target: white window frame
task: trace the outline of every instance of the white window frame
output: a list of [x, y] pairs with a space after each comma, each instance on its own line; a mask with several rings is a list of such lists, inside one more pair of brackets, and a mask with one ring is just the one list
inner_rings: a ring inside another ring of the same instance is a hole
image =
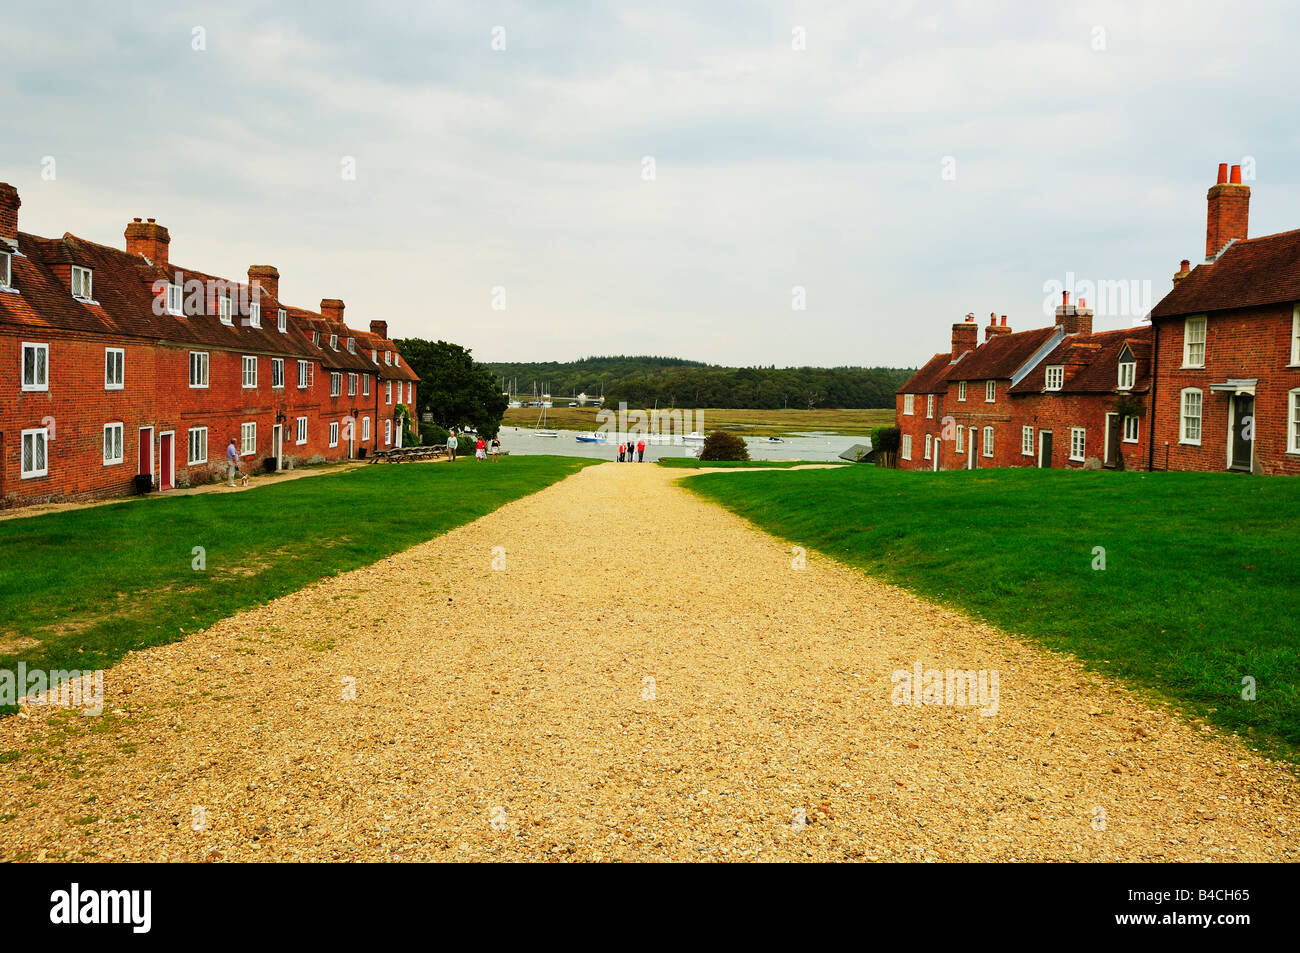
[[103, 426], [103, 466], [122, 465], [124, 458], [124, 423], [110, 423]]
[[[903, 415], [914, 415], [914, 395], [909, 393], [903, 395]], [[389, 382], [390, 393], [391, 395], [391, 382]]]
[[[27, 479], [48, 476], [48, 428], [33, 428], [21, 430], [20, 449], [20, 479]], [[38, 444], [43, 465], [38, 468], [34, 466], [28, 470], [25, 465], [25, 452], [29, 437], [32, 439], [33, 448], [32, 459], [34, 465], [36, 461], [36, 449]]]
[[386, 382], [386, 403], [392, 405], [392, 381], [390, 380]]
[[981, 455], [988, 458], [993, 458], [994, 434], [994, 429], [991, 425], [983, 427]]
[[[1207, 349], [1207, 315], [1198, 315], [1186, 318], [1184, 323], [1183, 368], [1204, 368]], [[1199, 360], [1195, 360], [1196, 354], [1195, 348], [1199, 348]]]
[[245, 422], [241, 424], [241, 443], [240, 450], [241, 456], [251, 456], [256, 453], [257, 437], [257, 426], [256, 422]]
[[413, 405], [413, 382], [408, 382], [406, 386], [407, 386], [407, 403]]
[[[195, 389], [205, 389], [209, 387], [210, 352], [194, 351], [189, 351], [190, 366], [189, 387]], [[196, 382], [195, 376], [196, 358], [202, 359], [197, 362], [201, 370], [200, 380]]]
[[339, 440], [339, 421], [334, 421], [329, 424], [329, 437], [328, 446], [332, 448], [338, 446]]
[[[391, 445], [392, 441], [392, 419], [385, 419], [385, 440], [384, 442], [386, 446]], [[910, 439], [910, 437], [905, 439]]]
[[355, 338], [349, 337], [346, 342], [346, 346], [349, 353], [355, 354]]
[[1118, 366], [1118, 373], [1117, 390], [1122, 391], [1131, 390], [1135, 383], [1136, 361], [1121, 361]]
[[257, 378], [257, 357], [254, 355], [242, 355], [242, 389], [256, 389], [258, 385]]
[[330, 393], [330, 397], [337, 397], [341, 395], [342, 391], [342, 372], [331, 372]]
[[349, 371], [348, 376], [348, 396], [356, 396], [357, 392], [357, 374]]
[[1069, 461], [1084, 462], [1086, 459], [1086, 428], [1078, 427], [1072, 427], [1070, 431], [1070, 448]]
[[385, 365], [392, 365], [392, 351], [385, 351]]
[[1300, 388], [1289, 390], [1287, 427], [1288, 433], [1286, 445], [1288, 453], [1300, 454]]
[[991, 380], [986, 381], [986, 390], [985, 403], [996, 403], [996, 380], [989, 379]]
[[[208, 427], [194, 427], [187, 430], [187, 467], [206, 463], [208, 459]], [[201, 455], [196, 453], [196, 449], [201, 450]], [[196, 442], [201, 445], [196, 448]]]
[[9, 252], [0, 251], [0, 288], [12, 289], [12, 274], [11, 261], [12, 257]]
[[[124, 390], [124, 367], [125, 361], [123, 348], [105, 348], [105, 390]], [[116, 363], [116, 380], [114, 380], [111, 371]], [[116, 361], [112, 360], [116, 356]]]
[[1138, 415], [1125, 415], [1122, 419], [1122, 441], [1125, 443], [1138, 443], [1139, 439], [1140, 421]]
[[277, 330], [281, 333], [287, 333], [287, 311], [283, 308], [279, 308], [277, 311]]
[[926, 394], [926, 415], [927, 419], [933, 419], [934, 413], [935, 396], [932, 394]]
[[309, 373], [309, 361], [297, 360], [297, 369], [298, 381], [297, 385], [299, 389], [305, 389], [308, 387]]
[[261, 328], [261, 312], [260, 303], [250, 303], [249, 308], [249, 318], [250, 326], [257, 328]]
[[337, 351], [338, 349], [338, 334], [331, 334], [329, 343], [332, 350]]
[[378, 356], [377, 349], [372, 349], [372, 363], [378, 364]]
[[[25, 392], [41, 392], [49, 390], [49, 343], [22, 342], [20, 356], [21, 390]], [[33, 378], [30, 383], [27, 378], [27, 367], [26, 354], [30, 350], [37, 355], [43, 356], [43, 361], [37, 358], [33, 360]]]
[[1291, 342], [1290, 363], [1291, 366], [1300, 366], [1300, 304], [1293, 306], [1293, 322]]
[[272, 358], [271, 363], [271, 385], [273, 389], [284, 389], [285, 385], [284, 370], [284, 358]]
[[956, 427], [955, 446], [955, 453], [964, 453], [964, 436], [965, 428], [961, 426]]
[[923, 459], [930, 459], [932, 450], [933, 439], [931, 434], [926, 434], [924, 441]]
[[183, 286], [168, 282], [167, 289], [166, 309], [168, 314], [175, 316], [184, 316], [184, 303]]
[[74, 265], [71, 268], [71, 291], [74, 298], [84, 301], [93, 301], [93, 270], [84, 266]]
[[1035, 431], [1033, 426], [1022, 426], [1022, 455], [1033, 457], [1035, 444]]
[[393, 352], [393, 365], [396, 367], [400, 367], [400, 352]]
[[966, 391], [967, 381], [959, 381], [958, 386], [957, 400], [963, 403], [966, 399]]
[[1063, 388], [1064, 365], [1052, 365], [1045, 368], [1045, 385], [1044, 389], [1047, 391], [1059, 391]]
[[371, 375], [367, 374], [362, 376], [362, 396], [370, 396], [370, 385], [369, 383]]
[[362, 442], [369, 441], [370, 437], [370, 419], [367, 415], [362, 418]]
[[297, 445], [302, 445], [307, 443], [308, 435], [308, 418], [305, 416], [300, 416], [296, 418], [295, 440]]
[[[1184, 388], [1180, 393], [1179, 436], [1179, 443], [1184, 445], [1197, 446], [1201, 445], [1203, 433], [1203, 426], [1204, 406], [1202, 390], [1197, 388]], [[1190, 435], [1192, 429], [1188, 424], [1193, 421], [1195, 426], [1195, 436]], [[1190, 406], [1195, 403], [1195, 415], [1189, 414]]]
[[233, 327], [232, 306], [230, 296], [225, 293], [218, 292], [217, 296], [218, 316], [221, 323]]

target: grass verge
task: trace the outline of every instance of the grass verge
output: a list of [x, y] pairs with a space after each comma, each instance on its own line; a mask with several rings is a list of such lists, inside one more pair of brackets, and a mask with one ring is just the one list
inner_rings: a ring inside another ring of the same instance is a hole
[[678, 469], [726, 469], [749, 468], [777, 468], [784, 469], [809, 465], [825, 465], [836, 461], [805, 461], [801, 460], [783, 461], [701, 461], [693, 457], [665, 457], [656, 461], [659, 466]]

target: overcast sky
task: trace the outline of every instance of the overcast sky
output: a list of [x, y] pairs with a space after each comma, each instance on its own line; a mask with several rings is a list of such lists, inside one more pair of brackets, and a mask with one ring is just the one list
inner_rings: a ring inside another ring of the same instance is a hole
[[173, 262], [236, 278], [253, 262], [277, 265], [284, 299], [314, 309], [322, 297], [344, 298], [350, 324], [385, 317], [394, 336], [440, 337], [471, 347], [480, 360], [560, 360], [609, 353], [663, 354], [727, 364], [916, 365], [947, 345], [950, 324], [968, 312], [1006, 314], [1016, 330], [1045, 324], [1044, 289], [1049, 281], [1148, 282], [1154, 300], [1096, 320], [1099, 328], [1126, 326], [1167, 291], [1180, 258], [1204, 258], [1205, 194], [1221, 161], [1254, 165], [1252, 236], [1300, 227], [1295, 91], [1300, 88], [1300, 11], [1289, 3], [802, 2], [610, 2], [306, 3], [273, 13], [241, 0], [210, 4], [120, 2], [7, 5], [0, 24], [1, 178], [21, 190], [21, 229], [118, 245], [131, 216], [155, 217], [170, 229]]

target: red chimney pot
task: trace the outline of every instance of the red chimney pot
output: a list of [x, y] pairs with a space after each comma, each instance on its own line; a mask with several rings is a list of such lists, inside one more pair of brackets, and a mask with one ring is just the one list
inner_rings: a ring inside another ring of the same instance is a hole
[[1230, 183], [1239, 185], [1242, 184], [1241, 173], [1241, 167], [1238, 165], [1231, 166]]
[[1217, 184], [1224, 184], [1228, 182], [1228, 163], [1220, 163], [1218, 169], [1218, 175]]

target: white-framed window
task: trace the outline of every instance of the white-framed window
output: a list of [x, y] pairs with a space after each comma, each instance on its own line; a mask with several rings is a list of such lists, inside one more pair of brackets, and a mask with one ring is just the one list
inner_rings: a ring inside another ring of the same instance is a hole
[[330, 395], [332, 397], [340, 396], [342, 387], [342, 372], [331, 372]]
[[[926, 397], [926, 417], [931, 420], [934, 416], [935, 395], [929, 393]], [[408, 402], [409, 400], [409, 393], [408, 395]]]
[[372, 354], [372, 362], [377, 364], [378, 362], [377, 349], [372, 349], [371, 356]]
[[312, 341], [314, 346], [320, 347], [320, 343], [321, 337], [320, 332], [314, 330], [312, 333]]
[[105, 425], [103, 429], [103, 462], [104, 466], [121, 464], [123, 459], [124, 427], [123, 423], [111, 423]]
[[207, 388], [209, 384], [209, 352], [190, 351], [189, 356], [189, 388]]
[[[391, 445], [392, 439], [392, 420], [388, 418], [385, 422], [385, 439], [384, 441], [385, 445]], [[910, 437], [903, 438], [910, 441]]]
[[1071, 428], [1070, 460], [1075, 461], [1084, 461], [1086, 452], [1086, 429], [1078, 427]]
[[1203, 395], [1201, 390], [1193, 388], [1188, 388], [1181, 391], [1180, 436], [1180, 443], [1200, 446], [1201, 441]]
[[963, 402], [966, 400], [966, 381], [960, 381], [958, 384], [957, 400]]
[[299, 389], [304, 389], [308, 387], [309, 361], [299, 360], [297, 363], [297, 377]]
[[219, 320], [224, 324], [233, 326], [231, 300], [228, 294], [224, 293], [218, 293], [217, 298]]
[[347, 350], [351, 353], [355, 353], [355, 339], [351, 337], [348, 337], [346, 343]]
[[393, 362], [394, 366], [400, 367], [400, 353], [394, 351], [393, 356]]
[[925, 434], [923, 458], [926, 459], [930, 459], [932, 450], [932, 445], [933, 439], [931, 434]]
[[183, 305], [183, 286], [172, 283], [167, 284], [167, 296], [166, 305], [168, 313], [175, 316], [183, 316], [184, 312]]
[[271, 384], [272, 388], [283, 389], [285, 385], [284, 378], [284, 359], [280, 358], [273, 358], [271, 361], [272, 379]]
[[331, 334], [329, 344], [331, 349], [337, 351], [338, 349], [338, 334]]
[[0, 288], [12, 288], [11, 260], [11, 254], [7, 252], [0, 252]]
[[[914, 394], [903, 394], [903, 413], [906, 415], [914, 415]], [[391, 394], [391, 381], [389, 386]]]
[[256, 356], [246, 355], [242, 357], [242, 388], [248, 389], [257, 387], [257, 360]]
[[355, 396], [357, 392], [357, 373], [348, 373], [348, 396]]
[[1050, 391], [1056, 391], [1061, 389], [1063, 385], [1064, 368], [1062, 364], [1045, 367], [1045, 390]]
[[251, 327], [257, 328], [261, 328], [261, 312], [259, 303], [250, 303], [249, 308], [249, 322]]
[[385, 365], [391, 365], [392, 361], [392, 351], [385, 351]]
[[71, 269], [71, 289], [73, 297], [83, 300], [92, 300], [93, 286], [93, 274], [91, 269], [81, 266], [73, 265]]
[[990, 426], [983, 427], [982, 454], [985, 457], [993, 457], [994, 433], [994, 428]]
[[1300, 366], [1300, 304], [1296, 304], [1293, 309], [1293, 324], [1291, 340], [1290, 365], [1294, 366]]
[[48, 365], [49, 345], [45, 343], [33, 343], [23, 342], [22, 347], [22, 376], [21, 391], [45, 391], [49, 390]]
[[105, 390], [120, 390], [124, 388], [124, 349], [118, 348], [105, 348]]
[[912, 439], [911, 435], [905, 434], [901, 436], [901, 443], [900, 452], [902, 459], [910, 460], [912, 456]]
[[1300, 389], [1294, 389], [1289, 392], [1287, 441], [1287, 453], [1300, 453]]
[[1139, 439], [1139, 417], [1136, 415], [1126, 415], [1123, 419], [1123, 441], [1127, 443], [1137, 443]]
[[301, 416], [296, 418], [296, 443], [300, 445], [307, 443], [307, 437], [308, 417]]
[[277, 312], [277, 330], [281, 333], [287, 333], [287, 311], [283, 308], [279, 308]]
[[48, 430], [43, 428], [25, 430], [21, 431], [21, 478], [26, 479], [48, 475], [47, 451], [48, 447]]
[[329, 424], [329, 447], [336, 447], [339, 442], [339, 423], [335, 421]]
[[989, 402], [991, 403], [996, 401], [996, 380], [988, 380], [986, 383], [986, 393], [985, 402]]
[[1184, 335], [1184, 348], [1183, 367], [1204, 367], [1206, 348], [1206, 329], [1207, 319], [1205, 315], [1185, 318]]
[[241, 454], [245, 456], [253, 455], [256, 451], [257, 441], [256, 434], [257, 430], [257, 426], [256, 422], [247, 422], [241, 424]]
[[1118, 374], [1117, 389], [1121, 391], [1130, 390], [1135, 384], [1136, 363], [1130, 351], [1126, 347], [1122, 354], [1118, 367]]
[[362, 420], [362, 442], [370, 440], [370, 418], [366, 415]]
[[195, 427], [188, 430], [188, 440], [187, 465], [194, 465], [206, 463], [208, 456], [208, 427]]
[[1034, 456], [1034, 428], [1031, 426], [1022, 426], [1022, 454], [1026, 456]]
[[370, 375], [368, 374], [362, 376], [362, 392], [363, 396], [370, 396]]
[[392, 380], [386, 382], [386, 404], [392, 404]]
[[964, 428], [960, 426], [956, 427], [955, 446], [955, 452], [960, 453], [964, 452]]
[[408, 381], [407, 386], [407, 403], [413, 405], [413, 383]]

